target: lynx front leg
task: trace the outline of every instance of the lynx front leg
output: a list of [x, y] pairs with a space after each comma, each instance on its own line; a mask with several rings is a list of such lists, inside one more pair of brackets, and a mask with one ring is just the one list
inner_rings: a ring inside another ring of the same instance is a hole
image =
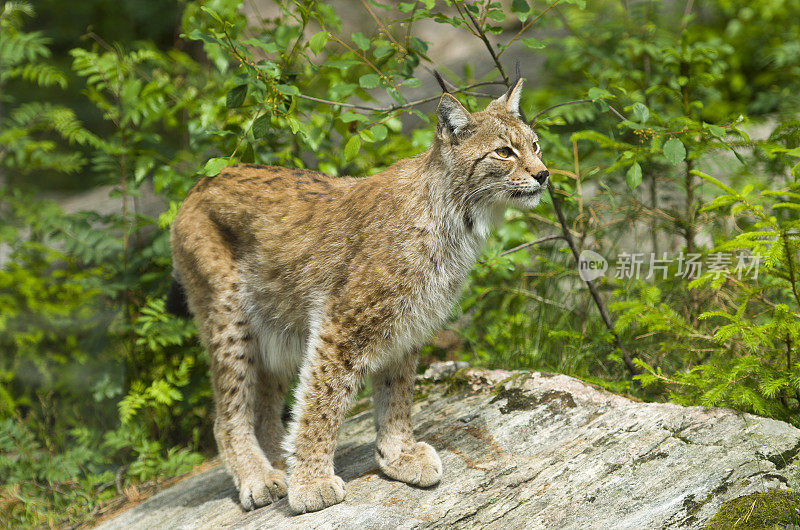
[[442, 466], [438, 454], [428, 443], [414, 441], [410, 418], [417, 361], [417, 353], [408, 356], [396, 365], [383, 370], [373, 375], [376, 433], [376, 460], [381, 471], [390, 478], [411, 484], [425, 487], [434, 485], [441, 480]]
[[297, 514], [320, 510], [340, 502], [345, 498], [344, 480], [334, 474], [333, 459], [337, 435], [345, 414], [363, 379], [353, 362], [354, 352], [348, 349], [341, 330], [329, 330], [320, 334], [316, 347], [310, 354], [302, 370], [296, 396], [292, 424], [286, 446], [289, 457], [289, 506]]

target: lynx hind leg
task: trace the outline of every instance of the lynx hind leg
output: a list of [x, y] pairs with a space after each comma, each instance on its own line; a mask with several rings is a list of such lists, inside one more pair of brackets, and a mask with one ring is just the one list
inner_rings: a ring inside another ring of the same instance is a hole
[[221, 296], [208, 313], [203, 328], [211, 358], [217, 413], [215, 424], [215, 434], [221, 455], [239, 491], [239, 497], [243, 508], [249, 510], [269, 504], [286, 495], [287, 490], [284, 471], [273, 468], [263, 450], [256, 435], [256, 411], [259, 376], [256, 366], [257, 346], [243, 313], [237, 308], [235, 290], [232, 288]]
[[284, 455], [282, 444], [285, 433], [285, 429], [282, 418], [285, 395], [289, 387], [289, 378], [284, 375], [275, 373], [262, 366], [259, 370], [258, 385], [256, 391], [256, 425], [255, 429], [257, 438], [262, 449], [275, 469], [286, 470], [287, 466]]
[[442, 473], [442, 465], [439, 457], [434, 448], [424, 442], [415, 441], [412, 430], [411, 414], [417, 359], [416, 353], [408, 356], [400, 362], [372, 375], [375, 409], [375, 420], [377, 433], [376, 446], [376, 461], [382, 472], [390, 478], [410, 484], [425, 487], [434, 485], [440, 481]]
[[172, 226], [173, 263], [182, 278], [189, 304], [209, 353], [216, 407], [215, 434], [220, 454], [238, 490], [241, 504], [247, 510], [268, 504], [286, 494], [285, 472], [273, 468], [260, 446], [255, 431], [255, 392], [258, 376], [256, 366], [258, 347], [249, 321], [241, 305], [239, 289], [240, 278], [229, 240], [220, 232], [219, 225], [207, 217], [188, 199]]

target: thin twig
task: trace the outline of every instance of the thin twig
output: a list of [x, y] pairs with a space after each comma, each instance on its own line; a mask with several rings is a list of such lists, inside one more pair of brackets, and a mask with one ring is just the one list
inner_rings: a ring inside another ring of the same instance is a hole
[[557, 0], [544, 10], [537, 16], [522, 26], [522, 28], [517, 32], [503, 49], [499, 51], [498, 56], [502, 54], [505, 50], [509, 48], [512, 43], [529, 27], [537, 21], [542, 17], [550, 10], [557, 6], [560, 1], [561, 0]]
[[[768, 299], [761, 293], [754, 289], [751, 293], [754, 297], [766, 305], [773, 309], [777, 308], [777, 304]], [[737, 285], [742, 289], [747, 290], [745, 284], [730, 274], [726, 276], [727, 280]], [[800, 313], [792, 313], [795, 318], [800, 319]]]
[[466, 27], [474, 36], [479, 37], [478, 33], [475, 32], [469, 24], [466, 24], [466, 19], [465, 21], [464, 15], [461, 10], [460, 5], [458, 1], [454, 1], [454, 6], [458, 12], [459, 14], [464, 20]]
[[539, 238], [533, 241], [527, 242], [500, 253], [497, 257], [502, 257], [526, 248], [548, 241], [559, 239], [565, 240], [566, 239], [563, 235], [557, 234], [553, 234]]
[[546, 108], [539, 112], [532, 118], [531, 122], [531, 126], [534, 126], [538, 117], [556, 108], [569, 105], [583, 103], [593, 102], [595, 100], [589, 99], [579, 99], [581, 100], [576, 100], [564, 102]]
[[376, 15], [372, 9], [365, 0], [361, 0], [361, 2], [365, 8], [378, 25], [379, 27], [389, 39], [392, 42], [399, 47], [403, 54], [408, 55], [406, 48], [397, 41], [387, 28]]
[[[387, 84], [396, 90], [400, 94], [399, 89], [387, 76], [364, 55], [358, 52], [342, 40], [332, 33], [328, 32], [328, 36], [333, 40], [337, 42], [362, 60], [362, 61], [373, 69], [381, 79], [385, 80]], [[402, 95], [399, 96], [402, 98]]]
[[683, 20], [684, 18], [681, 28], [681, 33], [685, 30], [688, 24], [688, 18], [692, 11], [693, 7], [693, 0], [688, 0], [685, 7], [684, 11]]
[[611, 111], [621, 120], [623, 121], [627, 120], [627, 118], [612, 106], [606, 102], [606, 104]]
[[469, 9], [465, 9], [466, 14], [467, 14], [478, 32], [478, 36], [483, 42], [489, 52], [503, 79], [504, 83], [508, 86], [510, 85], [510, 80], [505, 71], [494, 49], [486, 36], [485, 32], [482, 27], [470, 12]]
[[[591, 99], [582, 99], [578, 100], [574, 100], [561, 103], [554, 105], [543, 110], [536, 114], [532, 119], [530, 123], [532, 127], [536, 125], [536, 120], [542, 115], [556, 108], [563, 106], [575, 104], [588, 103], [595, 101]], [[611, 105], [604, 101], [609, 110], [613, 112], [620, 120], [626, 120], [627, 118], [618, 111]]]
[[795, 278], [794, 263], [794, 254], [789, 243], [788, 234], [782, 230], [780, 236], [784, 244], [784, 249], [786, 254], [788, 271], [789, 273], [789, 280], [791, 285], [791, 289], [793, 293], [798, 306], [800, 306], [800, 294], [797, 287], [797, 282]]
[[484, 264], [488, 262], [488, 261], [514, 253], [523, 249], [549, 241], [559, 239], [565, 239], [563, 235], [558, 234], [554, 234], [539, 238], [533, 241], [527, 242], [502, 252], [496, 256], [479, 261], [479, 264]]
[[[605, 305], [596, 288], [593, 281], [589, 280], [584, 280], [597, 307], [603, 321], [605, 325], [614, 338], [614, 344], [622, 353], [623, 360], [629, 372], [633, 375], [637, 375], [641, 372], [633, 362], [630, 356], [622, 346], [620, 339], [614, 330], [614, 327]], [[569, 228], [560, 205], [560, 201], [551, 183], [548, 188], [556, 215], [561, 225], [564, 238], [569, 246], [577, 265], [580, 261], [580, 257], [579, 252], [570, 232]]]
[[[633, 363], [632, 358], [622, 346], [620, 339], [616, 333], [607, 309], [592, 280], [584, 280], [597, 307], [603, 321], [607, 328], [614, 338], [614, 344], [621, 351], [623, 360], [627, 368], [632, 375], [638, 375], [640, 371], [637, 366]], [[576, 265], [580, 263], [580, 256], [571, 231], [567, 223], [560, 205], [560, 200], [557, 196], [559, 192], [553, 187], [552, 182], [548, 183], [548, 189], [558, 221], [562, 230], [563, 238], [567, 243], [576, 261]], [[625, 119], [620, 113], [608, 105], [621, 119]], [[528, 121], [523, 112], [521, 110], [520, 114], [523, 121]], [[507, 87], [511, 84], [507, 81]], [[576, 172], [576, 179], [579, 177]]]

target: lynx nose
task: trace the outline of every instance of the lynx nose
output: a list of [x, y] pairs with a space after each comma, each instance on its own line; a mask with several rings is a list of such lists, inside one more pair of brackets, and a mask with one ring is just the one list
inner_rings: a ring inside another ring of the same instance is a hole
[[549, 171], [545, 169], [545, 170], [540, 171], [534, 175], [534, 179], [540, 184], [543, 185], [549, 176]]

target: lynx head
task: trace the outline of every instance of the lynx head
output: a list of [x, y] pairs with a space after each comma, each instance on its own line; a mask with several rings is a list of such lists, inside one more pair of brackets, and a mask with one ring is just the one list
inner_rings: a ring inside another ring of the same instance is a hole
[[483, 112], [470, 113], [454, 96], [448, 93], [442, 94], [437, 111], [438, 120], [437, 139], [442, 164], [446, 167], [453, 180], [451, 184], [455, 198], [470, 207], [479, 205], [490, 206], [501, 203], [527, 208], [537, 206], [546, 187], [549, 173], [540, 157], [541, 152], [537, 136], [528, 124], [520, 119], [519, 105], [522, 83], [521, 79], [503, 95], [490, 103]]

